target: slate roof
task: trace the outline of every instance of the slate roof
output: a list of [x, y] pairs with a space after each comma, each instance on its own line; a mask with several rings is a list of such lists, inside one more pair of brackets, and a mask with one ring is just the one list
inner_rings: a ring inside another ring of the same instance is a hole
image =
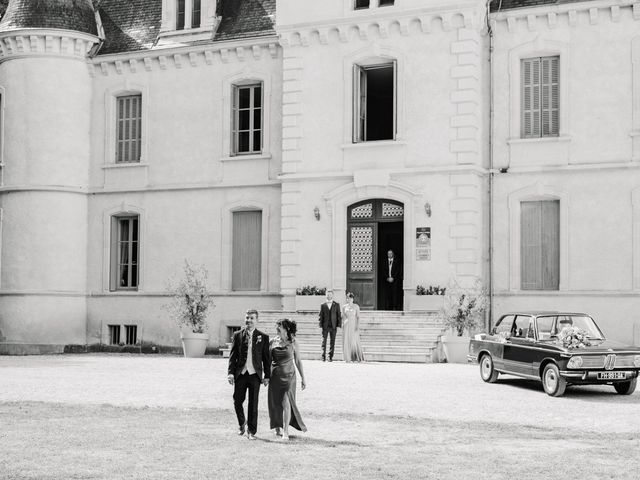
[[228, 40], [258, 36], [271, 35], [275, 33], [274, 24], [275, 26], [276, 0], [228, 0], [222, 2], [222, 7], [218, 9], [222, 19], [214, 40]]
[[98, 5], [98, 9], [105, 33], [105, 41], [98, 54], [108, 54], [132, 51], [148, 50], [153, 46], [160, 30], [162, 13], [162, 0], [102, 0]]
[[544, 5], [554, 5], [583, 2], [591, 0], [492, 0], [490, 7], [490, 11], [493, 12], [508, 10], [518, 8], [527, 8]]
[[[0, 0], [0, 31], [32, 27], [65, 29], [97, 34], [97, 29], [92, 3], [99, 10], [106, 38], [98, 54], [109, 54], [133, 51], [142, 51], [151, 49], [155, 43], [161, 26], [162, 8], [162, 0]], [[276, 0], [222, 0], [218, 6], [218, 14], [223, 17], [213, 41], [225, 41], [264, 36], [275, 35]], [[492, 12], [546, 5], [555, 5], [580, 2], [590, 0], [492, 0], [490, 7]]]
[[13, 0], [9, 2], [3, 2], [3, 15], [0, 21], [0, 31], [7, 31], [25, 28], [44, 28], [73, 30], [91, 34], [97, 34], [97, 28], [91, 0]]

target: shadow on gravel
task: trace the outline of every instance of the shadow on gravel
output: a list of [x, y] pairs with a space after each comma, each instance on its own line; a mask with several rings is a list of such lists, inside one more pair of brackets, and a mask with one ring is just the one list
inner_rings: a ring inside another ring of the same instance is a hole
[[290, 435], [290, 441], [284, 441], [279, 437], [262, 438], [258, 437], [258, 440], [268, 443], [287, 445], [297, 445], [318, 446], [330, 448], [347, 446], [360, 447], [370, 447], [371, 445], [364, 444], [352, 441], [334, 441], [311, 437]]
[[[620, 403], [628, 404], [639, 403], [638, 395], [619, 395], [612, 386], [568, 386], [565, 392], [564, 396], [570, 398], [588, 402], [601, 403], [622, 404]], [[500, 377], [496, 383], [515, 387], [532, 391], [537, 391], [544, 395], [546, 395], [540, 381], [530, 380], [518, 378], [506, 378]]]

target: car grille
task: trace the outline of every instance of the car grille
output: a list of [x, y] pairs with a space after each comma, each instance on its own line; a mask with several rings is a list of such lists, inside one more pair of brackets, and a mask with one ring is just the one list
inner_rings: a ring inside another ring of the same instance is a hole
[[[606, 355], [600, 355], [596, 356], [583, 356], [583, 363], [582, 368], [604, 368], [605, 358], [606, 360]], [[614, 368], [623, 368], [634, 367], [634, 355], [616, 355], [615, 358]]]
[[584, 356], [583, 361], [582, 368], [603, 368], [604, 364], [605, 357], [603, 354], [598, 356]]

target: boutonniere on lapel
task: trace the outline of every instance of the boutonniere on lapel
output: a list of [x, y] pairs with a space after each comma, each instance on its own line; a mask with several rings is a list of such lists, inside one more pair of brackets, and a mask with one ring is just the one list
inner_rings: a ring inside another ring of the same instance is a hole
[[262, 340], [262, 336], [260, 335], [258, 335], [256, 341], [256, 343], [261, 343]]

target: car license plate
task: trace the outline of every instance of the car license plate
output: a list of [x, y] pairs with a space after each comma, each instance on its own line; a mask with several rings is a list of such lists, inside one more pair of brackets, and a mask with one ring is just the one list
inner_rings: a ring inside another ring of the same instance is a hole
[[597, 375], [597, 379], [604, 380], [622, 379], [626, 379], [626, 372], [598, 372]]

